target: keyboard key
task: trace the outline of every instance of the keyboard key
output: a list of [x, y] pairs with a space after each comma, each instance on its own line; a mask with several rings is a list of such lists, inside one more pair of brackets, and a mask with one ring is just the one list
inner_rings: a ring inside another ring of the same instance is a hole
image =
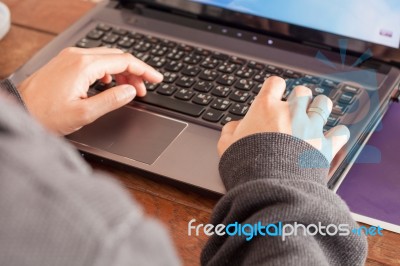
[[133, 55], [139, 59], [144, 62], [146, 62], [151, 59], [151, 56], [148, 54], [141, 52], [132, 52]]
[[179, 87], [189, 88], [193, 86], [193, 85], [196, 81], [197, 80], [192, 77], [185, 76], [181, 76], [181, 78], [180, 76], [176, 82], [176, 85], [181, 86]]
[[254, 82], [251, 80], [245, 79], [241, 79], [237, 81], [235, 85], [235, 88], [242, 90], [250, 91], [253, 87], [254, 86]]
[[221, 99], [217, 98], [219, 99], [216, 99], [212, 102], [211, 107], [218, 110], [224, 111], [226, 110], [230, 107], [231, 103], [229, 100]]
[[201, 48], [197, 48], [194, 50], [194, 54], [205, 56], [205, 57], [211, 55], [211, 51]]
[[263, 83], [266, 79], [272, 76], [272, 74], [265, 71], [262, 71], [258, 73], [257, 72], [253, 79], [254, 80], [258, 82], [259, 82]]
[[157, 89], [157, 93], [167, 96], [170, 96], [174, 94], [177, 89], [175, 86], [168, 84], [163, 84]]
[[234, 56], [233, 56], [229, 58], [229, 62], [230, 62], [237, 65], [245, 65], [247, 61], [245, 59]]
[[231, 88], [223, 86], [218, 86], [212, 90], [211, 93], [215, 96], [224, 98], [228, 96], [231, 92]]
[[224, 125], [232, 121], [237, 121], [243, 118], [244, 117], [234, 115], [232, 114], [227, 114], [221, 122], [222, 125]]
[[145, 86], [147, 91], [152, 91], [156, 90], [159, 84], [145, 82]]
[[185, 55], [184, 51], [173, 49], [175, 50], [173, 50], [167, 54], [167, 58], [174, 60], [181, 60]]
[[227, 61], [225, 60], [229, 59], [229, 56], [225, 54], [218, 52], [214, 52], [211, 56], [212, 58], [217, 59], [223, 61]]
[[188, 101], [196, 94], [193, 91], [188, 89], [182, 88], [183, 89], [179, 89], [177, 93], [174, 96], [175, 98], [186, 101]]
[[162, 40], [162, 41], [161, 43], [165, 46], [172, 49], [176, 47], [177, 43], [172, 41], [166, 40]]
[[321, 81], [321, 79], [317, 77], [311, 75], [305, 74], [307, 75], [304, 75], [303, 79], [302, 77], [303, 82], [308, 83], [319, 84]]
[[118, 44], [118, 46], [125, 48], [131, 48], [135, 42], [135, 40], [131, 38], [127, 37], [125, 37], [120, 40], [119, 40], [117, 44]]
[[151, 66], [155, 68], [160, 68], [166, 63], [166, 59], [164, 57], [160, 57], [156, 56], [158, 57], [154, 57], [150, 59], [147, 63]]
[[296, 79], [298, 79], [302, 77], [302, 74], [298, 72], [292, 71], [294, 70], [288, 70], [288, 69], [284, 71], [283, 76], [287, 78]]
[[326, 125], [329, 127], [333, 127], [337, 125], [339, 122], [339, 118], [335, 116], [332, 116], [332, 115], [328, 117]]
[[257, 94], [259, 93], [262, 88], [263, 84], [261, 83], [257, 85], [256, 85], [253, 90], [254, 93]]
[[250, 94], [251, 93], [239, 90], [238, 90], [234, 91], [230, 96], [230, 99], [236, 102], [238, 102], [243, 103], [247, 101], [250, 96]]
[[112, 27], [103, 23], [99, 23], [96, 28], [96, 29], [107, 32], [108, 30], [109, 32], [112, 28]]
[[177, 49], [185, 52], [188, 53], [192, 52], [194, 48], [191, 46], [183, 44], [182, 44], [180, 45], [179, 45]]
[[203, 60], [203, 56], [199, 55], [198, 55], [193, 54], [189, 55], [183, 58], [183, 62], [188, 64], [195, 65], [199, 63]]
[[138, 40], [140, 40], [144, 38], [144, 35], [140, 33], [131, 33], [130, 36]]
[[332, 109], [332, 113], [336, 114], [341, 115], [345, 114], [348, 108], [347, 106], [339, 103], [335, 103], [337, 104], [334, 104]]
[[191, 76], [196, 76], [200, 73], [201, 69], [202, 68], [195, 66], [189, 65], [187, 66], [183, 69], [181, 73], [184, 75]]
[[213, 69], [217, 68], [218, 64], [219, 66], [220, 61], [217, 59], [213, 59], [209, 57], [210, 58], [206, 58], [201, 64], [202, 67], [209, 69]]
[[201, 73], [199, 77], [200, 79], [208, 81], [214, 81], [219, 75], [217, 71], [213, 70], [212, 70], [207, 69], [202, 72]]
[[113, 87], [117, 85], [116, 84], [114, 81], [110, 83], [97, 82], [99, 83], [95, 84], [94, 88], [98, 91], [104, 91]]
[[357, 94], [360, 90], [360, 88], [348, 85], [345, 85], [343, 88], [343, 89], [345, 92], [349, 92], [355, 94]]
[[86, 38], [82, 38], [76, 45], [77, 47], [82, 48], [92, 48], [101, 46], [101, 41], [95, 40], [91, 40]]
[[208, 109], [205, 113], [202, 118], [207, 121], [212, 122], [218, 122], [222, 117], [224, 112], [213, 109]]
[[179, 72], [184, 66], [184, 64], [180, 62], [176, 61], [170, 61], [165, 65], [165, 69], [172, 72]]
[[139, 97], [135, 98], [135, 100], [157, 106], [163, 108], [175, 111], [191, 116], [195, 117], [199, 117], [203, 112], [205, 108], [202, 106], [194, 104], [184, 101], [180, 101], [175, 99], [152, 93], [148, 93], [143, 97]]
[[254, 61], [249, 61], [247, 65], [247, 67], [252, 69], [263, 70], [265, 67], [265, 65], [261, 63]]
[[337, 87], [339, 83], [332, 80], [326, 79], [324, 79], [322, 83], [322, 86], [331, 88], [335, 88]]
[[173, 72], [164, 72], [163, 75], [164, 77], [163, 82], [166, 83], [172, 83], [178, 78], [178, 74]]
[[347, 105], [351, 104], [354, 100], [355, 99], [355, 95], [354, 94], [349, 92], [346, 92], [344, 93], [340, 96], [338, 101], [343, 104], [347, 104]]
[[275, 66], [269, 65], [264, 69], [268, 72], [274, 75], [275, 75], [279, 76], [282, 75], [283, 71], [284, 70]]
[[257, 72], [257, 70], [251, 68], [245, 67], [240, 68], [236, 73], [236, 76], [243, 78], [248, 79], [252, 78]]
[[321, 94], [324, 95], [329, 96], [331, 92], [331, 89], [327, 87], [317, 86], [313, 86], [309, 89], [311, 89], [314, 96], [321, 95]]
[[158, 44], [161, 40], [153, 36], [147, 36], [146, 39], [147, 42], [154, 44]]
[[210, 91], [213, 87], [213, 83], [205, 81], [199, 81], [194, 85], [193, 89], [198, 91], [201, 92], [206, 92], [206, 93]]
[[119, 36], [115, 34], [110, 33], [106, 35], [102, 38], [102, 40], [104, 43], [113, 44], [117, 42], [120, 37]]
[[222, 64], [218, 67], [218, 71], [226, 74], [230, 74], [234, 72], [235, 70], [236, 72], [237, 67], [236, 65], [231, 63], [226, 62]]
[[154, 47], [150, 52], [152, 55], [159, 56], [164, 56], [168, 51], [169, 50], [168, 47], [164, 46], [158, 45]]
[[142, 41], [140, 41], [140, 42], [135, 45], [134, 45], [133, 49], [139, 52], [146, 52], [150, 50], [152, 46], [150, 43]]
[[235, 115], [242, 116], [244, 116], [247, 112], [249, 108], [249, 105], [245, 104], [236, 103], [230, 108], [229, 112]]
[[94, 40], [99, 40], [104, 36], [104, 32], [99, 30], [93, 30], [89, 32], [86, 37], [89, 39]]
[[236, 78], [232, 75], [225, 74], [220, 76], [219, 76], [217, 80], [215, 81], [218, 83], [222, 85], [230, 86], [234, 84], [236, 82]]
[[128, 34], [128, 31], [123, 29], [117, 28], [115, 28], [112, 32], [115, 34], [122, 36], [124, 36]]
[[205, 105], [209, 105], [210, 103], [214, 98], [208, 94], [200, 93], [194, 97], [192, 101], [197, 104], [207, 106]]

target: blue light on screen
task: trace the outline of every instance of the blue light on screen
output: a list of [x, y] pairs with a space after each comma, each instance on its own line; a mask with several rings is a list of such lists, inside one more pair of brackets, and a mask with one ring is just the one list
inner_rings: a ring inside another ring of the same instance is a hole
[[340, 35], [369, 42], [396, 48], [399, 48], [400, 42], [400, 0], [333, 0], [329, 1], [311, 0], [281, 0], [277, 1], [267, 0], [191, 0], [198, 2], [226, 8], [231, 10], [250, 14], [305, 27]]

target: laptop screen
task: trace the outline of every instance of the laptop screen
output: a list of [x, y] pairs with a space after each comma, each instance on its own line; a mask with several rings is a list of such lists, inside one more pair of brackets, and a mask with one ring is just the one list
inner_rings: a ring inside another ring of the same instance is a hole
[[277, 1], [253, 0], [192, 0], [200, 3], [213, 5], [232, 10], [278, 21], [352, 38], [373, 43], [395, 48], [399, 48], [400, 42], [400, 0], [341, 0], [327, 1], [305, 0], [301, 1], [295, 0], [281, 0]]
[[256, 33], [267, 34], [264, 36], [277, 37], [329, 49], [340, 49], [340, 40], [345, 39], [347, 51], [359, 54], [371, 50], [374, 58], [400, 64], [400, 0], [333, 0], [329, 1], [309, 0], [281, 0], [277, 1], [265, 0], [119, 0], [125, 7], [134, 7], [139, 3], [149, 7], [171, 12], [177, 15], [188, 15], [192, 18], [196, 18], [200, 21], [221, 23], [221, 25], [228, 26]]

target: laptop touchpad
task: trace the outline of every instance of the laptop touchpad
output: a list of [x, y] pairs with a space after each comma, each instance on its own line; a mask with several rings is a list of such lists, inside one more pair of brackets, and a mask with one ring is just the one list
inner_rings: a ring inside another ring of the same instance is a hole
[[121, 108], [97, 120], [93, 123], [70, 135], [67, 138], [80, 143], [138, 161], [148, 164], [153, 164], [156, 160], [169, 145], [185, 128], [188, 124], [135, 109], [127, 108]]

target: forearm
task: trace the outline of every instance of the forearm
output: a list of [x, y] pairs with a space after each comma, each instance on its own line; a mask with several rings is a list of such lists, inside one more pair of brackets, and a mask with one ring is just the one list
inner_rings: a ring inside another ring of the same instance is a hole
[[[324, 180], [327, 174], [329, 165], [324, 156], [314, 148], [303, 141], [285, 134], [271, 133], [264, 133], [250, 136], [237, 142], [231, 146], [223, 156], [220, 163], [220, 173], [228, 192], [221, 200], [213, 212], [212, 224], [228, 224], [237, 222], [243, 224], [256, 224], [260, 221], [262, 225], [275, 224], [302, 224], [306, 226], [320, 222], [323, 227], [332, 224], [349, 224], [350, 228], [356, 227], [347, 207], [341, 199], [327, 188]], [[304, 231], [300, 229], [297, 236], [289, 236], [283, 241], [280, 236], [256, 236], [249, 241], [243, 236], [212, 236], [204, 249], [202, 256], [202, 263], [211, 265], [230, 264], [311, 265], [362, 265], [365, 260], [367, 247], [365, 238], [353, 235], [343, 236], [303, 236]]]

